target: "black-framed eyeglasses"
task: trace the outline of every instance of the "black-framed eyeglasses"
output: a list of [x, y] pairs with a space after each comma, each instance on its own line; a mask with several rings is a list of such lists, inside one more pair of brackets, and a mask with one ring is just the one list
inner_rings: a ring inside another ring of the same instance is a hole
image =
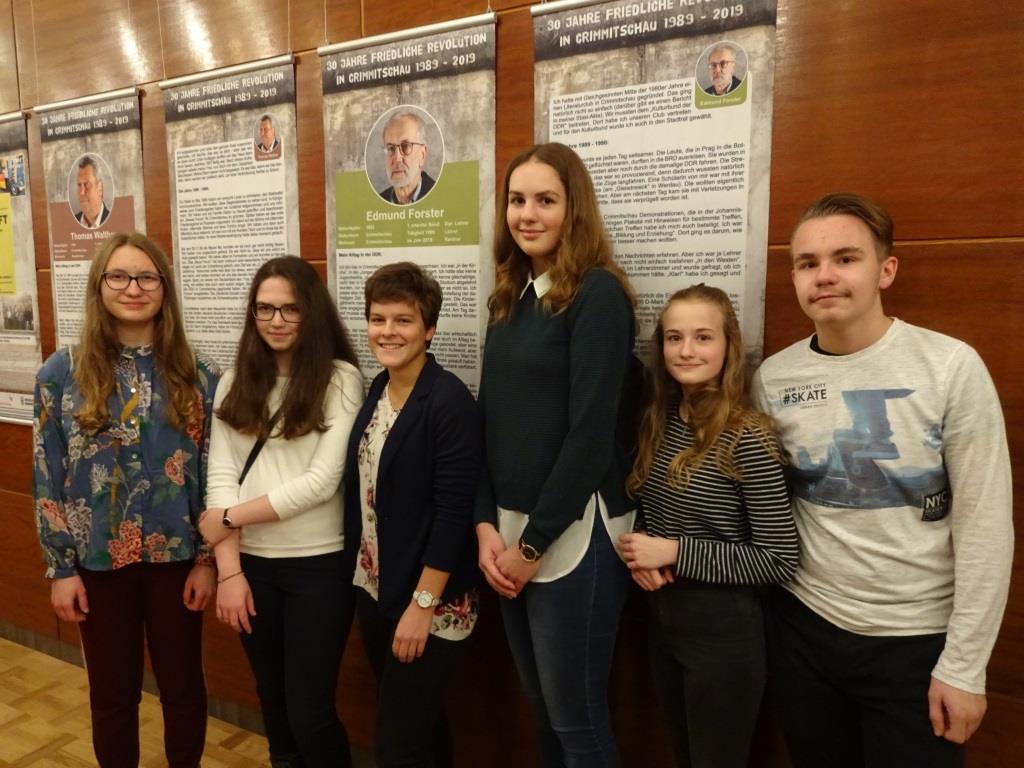
[[719, 62], [708, 61], [708, 69], [725, 69], [728, 65], [737, 63], [733, 60], [724, 60]]
[[414, 147], [419, 146], [426, 146], [425, 143], [417, 142], [404, 141], [398, 144], [388, 143], [383, 146], [384, 153], [389, 157], [395, 156], [396, 151], [400, 151], [401, 155], [405, 157], [409, 156], [412, 152]]
[[101, 273], [105, 283], [111, 290], [120, 291], [126, 290], [133, 280], [144, 291], [151, 292], [160, 288], [163, 283], [163, 278], [159, 273], [149, 272], [144, 272], [133, 275], [121, 270], [116, 270]]
[[276, 313], [280, 313], [282, 320], [287, 323], [299, 323], [302, 319], [302, 312], [299, 306], [293, 304], [289, 304], [278, 306], [267, 303], [256, 303], [252, 308], [252, 314], [257, 320], [266, 321], [272, 321]]

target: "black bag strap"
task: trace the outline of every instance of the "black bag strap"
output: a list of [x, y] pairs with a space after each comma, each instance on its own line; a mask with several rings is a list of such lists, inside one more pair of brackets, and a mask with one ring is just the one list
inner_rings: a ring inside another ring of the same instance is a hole
[[239, 485], [241, 485], [261, 451], [270, 434], [273, 430], [280, 415], [281, 411], [280, 406], [272, 416], [266, 430], [262, 431], [260, 435], [254, 444], [247, 458], [239, 478]]

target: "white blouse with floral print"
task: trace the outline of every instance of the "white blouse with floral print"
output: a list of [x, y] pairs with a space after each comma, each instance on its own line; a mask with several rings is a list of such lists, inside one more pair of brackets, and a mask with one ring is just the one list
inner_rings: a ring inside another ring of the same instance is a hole
[[[360, 440], [357, 459], [359, 474], [362, 523], [362, 533], [353, 583], [365, 590], [373, 599], [378, 599], [379, 579], [378, 545], [374, 493], [379, 462], [384, 444], [400, 412], [391, 406], [386, 386]], [[479, 611], [478, 595], [475, 589], [435, 608], [430, 634], [448, 640], [462, 640], [469, 636], [475, 625]]]

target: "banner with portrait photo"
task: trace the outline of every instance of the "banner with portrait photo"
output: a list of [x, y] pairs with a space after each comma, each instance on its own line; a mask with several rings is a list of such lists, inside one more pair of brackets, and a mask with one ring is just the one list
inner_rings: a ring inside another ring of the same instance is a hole
[[0, 420], [31, 425], [32, 417], [34, 375], [41, 362], [34, 242], [29, 181], [27, 130], [23, 113], [17, 112], [0, 116]]
[[380, 369], [366, 346], [363, 289], [366, 278], [379, 266], [403, 260], [417, 262], [441, 284], [444, 299], [437, 333], [430, 348], [440, 362], [475, 389], [479, 380], [479, 358], [486, 318], [485, 302], [493, 282], [489, 246], [493, 230], [494, 176], [495, 19], [493, 13], [321, 49], [325, 145], [329, 283], [344, 322], [355, 340], [364, 372]]
[[535, 62], [535, 135], [539, 141], [560, 141], [573, 147], [585, 161], [594, 180], [606, 226], [615, 245], [616, 255], [637, 290], [641, 349], [648, 343], [659, 309], [674, 291], [700, 281], [727, 291], [737, 309], [748, 354], [759, 360], [763, 346], [763, 299], [766, 263], [773, 94], [776, 0], [703, 0], [699, 3], [679, 0], [615, 0], [611, 2], [553, 2], [533, 7]]
[[77, 344], [84, 315], [84, 298], [90, 261], [111, 234], [146, 230], [139, 101], [135, 89], [131, 88], [76, 100], [35, 107], [39, 121], [48, 214], [56, 336], [57, 347]]
[[245, 317], [247, 293], [252, 276], [261, 264], [272, 257], [300, 254], [294, 70], [290, 54], [282, 57], [160, 82], [164, 97], [173, 234], [177, 282], [186, 329], [192, 345], [224, 366], [232, 366]]

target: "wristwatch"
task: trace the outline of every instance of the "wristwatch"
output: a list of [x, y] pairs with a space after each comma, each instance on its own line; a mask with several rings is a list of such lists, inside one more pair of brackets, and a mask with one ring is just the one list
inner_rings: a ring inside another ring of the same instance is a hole
[[225, 508], [223, 512], [222, 520], [222, 524], [225, 528], [232, 529], [237, 529], [239, 526], [234, 525], [231, 520], [229, 516], [229, 512], [230, 508]]
[[419, 607], [426, 609], [436, 607], [441, 604], [441, 599], [433, 596], [433, 594], [426, 590], [413, 591], [413, 598]]
[[523, 560], [529, 563], [533, 563], [540, 559], [542, 555], [536, 548], [520, 539], [518, 543], [518, 550]]

